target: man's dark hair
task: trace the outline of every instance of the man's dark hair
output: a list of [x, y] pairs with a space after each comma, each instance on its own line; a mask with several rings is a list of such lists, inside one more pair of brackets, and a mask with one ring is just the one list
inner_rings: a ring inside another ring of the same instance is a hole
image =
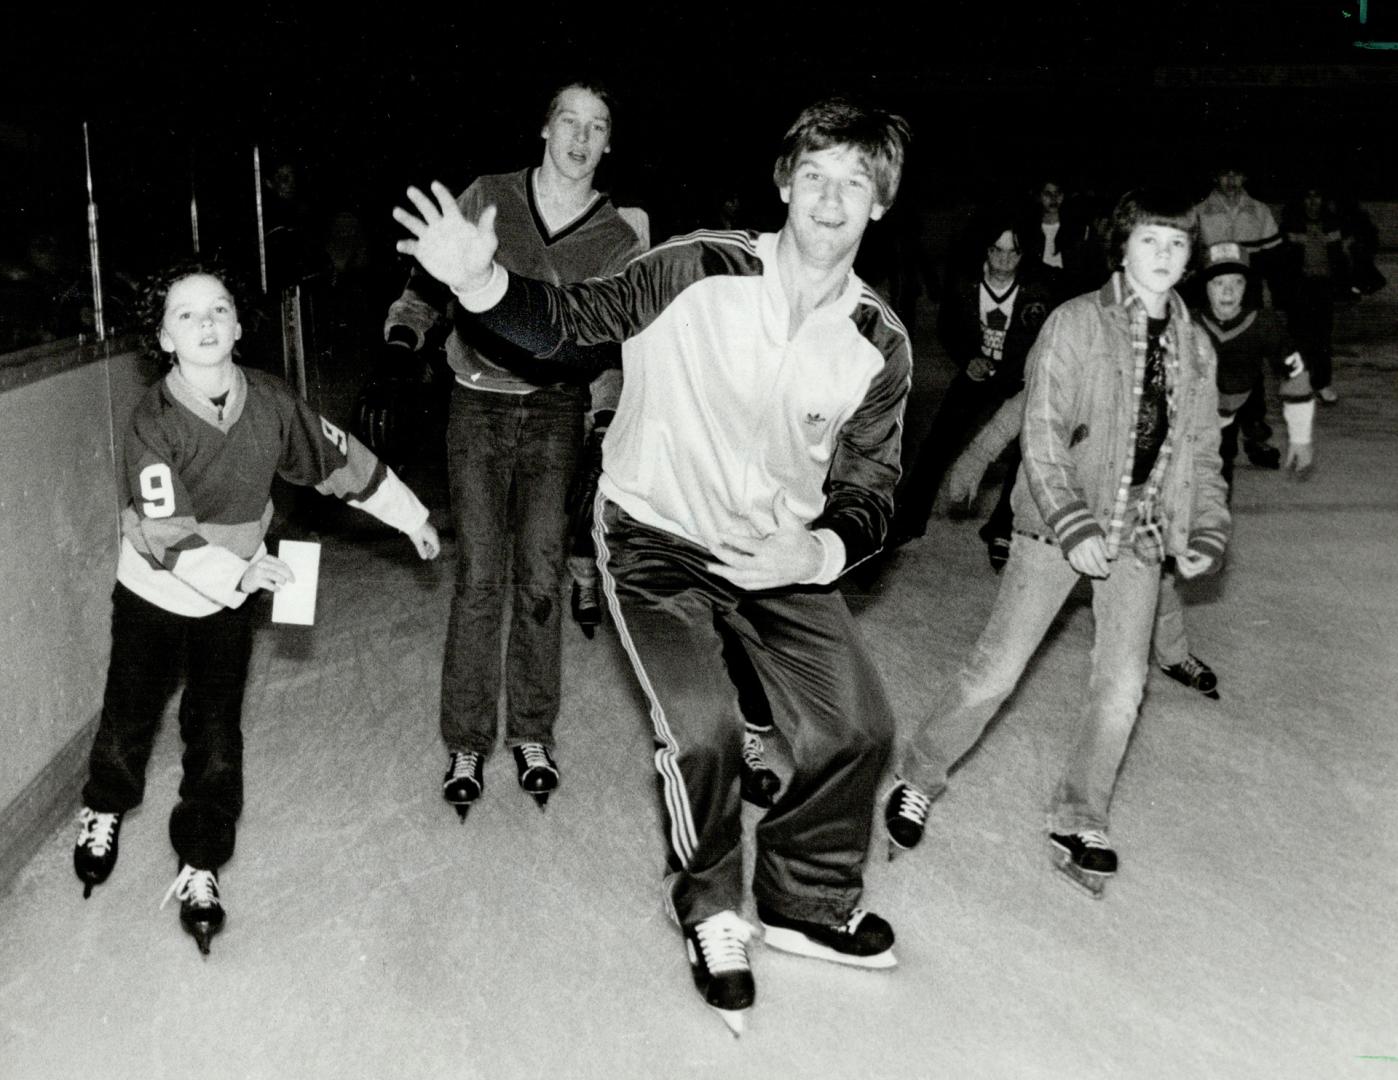
[[1007, 231], [1011, 233], [1017, 249], [1023, 251], [1025, 245], [1022, 233], [1023, 223], [1018, 217], [1005, 210], [984, 215], [978, 222], [973, 235], [978, 249], [978, 257], [983, 258], [987, 250], [995, 245], [1001, 235]]
[[1118, 201], [1112, 213], [1109, 251], [1113, 267], [1119, 269], [1123, 264], [1126, 243], [1134, 229], [1142, 225], [1156, 225], [1172, 227], [1187, 233], [1192, 248], [1197, 246], [1198, 230], [1193, 204], [1183, 192], [1168, 189], [1138, 188], [1125, 193]]
[[613, 127], [615, 126], [616, 106], [615, 96], [605, 84], [589, 78], [579, 78], [560, 84], [554, 91], [549, 101], [543, 120], [543, 126], [547, 127], [558, 111], [563, 94], [570, 89], [579, 89], [589, 92], [598, 98], [607, 106]]
[[838, 146], [850, 146], [862, 156], [874, 182], [875, 201], [886, 209], [892, 206], [899, 184], [911, 132], [906, 120], [885, 110], [866, 106], [846, 97], [832, 97], [805, 108], [784, 136], [772, 177], [779, 188], [789, 186], [797, 162], [802, 155]]

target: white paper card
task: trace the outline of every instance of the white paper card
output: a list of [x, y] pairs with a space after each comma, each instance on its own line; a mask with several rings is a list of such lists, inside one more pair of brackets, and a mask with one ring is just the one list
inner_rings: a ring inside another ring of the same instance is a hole
[[279, 542], [278, 557], [289, 565], [295, 580], [285, 585], [273, 595], [272, 622], [302, 625], [314, 625], [314, 619], [321, 545], [317, 542], [283, 540]]

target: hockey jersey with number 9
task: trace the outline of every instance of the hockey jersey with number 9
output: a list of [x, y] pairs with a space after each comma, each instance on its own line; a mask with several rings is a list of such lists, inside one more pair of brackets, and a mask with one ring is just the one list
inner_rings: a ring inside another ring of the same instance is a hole
[[185, 380], [177, 367], [146, 393], [134, 412], [124, 448], [130, 500], [121, 514], [122, 541], [116, 578], [131, 591], [164, 610], [199, 617], [242, 604], [248, 597], [237, 588], [249, 565], [266, 552], [263, 541], [273, 513], [271, 490], [274, 475], [340, 498], [407, 534], [425, 523], [429, 513], [402, 481], [355, 438], [326, 420], [295, 396], [280, 378], [254, 369], [235, 367], [233, 385], [222, 405], [216, 405]]

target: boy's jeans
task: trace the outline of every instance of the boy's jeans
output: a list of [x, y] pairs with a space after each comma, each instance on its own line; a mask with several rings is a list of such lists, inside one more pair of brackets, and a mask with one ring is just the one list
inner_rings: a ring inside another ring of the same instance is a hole
[[[1018, 532], [1013, 534], [1011, 553], [989, 621], [951, 686], [909, 744], [898, 774], [935, 799], [946, 789], [948, 771], [968, 752], [1012, 691], [1079, 576], [1058, 547]], [[1092, 580], [1094, 629], [1090, 676], [1079, 733], [1057, 786], [1050, 825], [1056, 833], [1106, 828], [1113, 789], [1142, 700], [1161, 566], [1140, 564], [1127, 552], [1112, 563], [1109, 578]]]

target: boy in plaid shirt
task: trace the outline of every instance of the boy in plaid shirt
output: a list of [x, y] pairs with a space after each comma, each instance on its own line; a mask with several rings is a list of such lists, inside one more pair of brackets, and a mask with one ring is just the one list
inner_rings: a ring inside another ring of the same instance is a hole
[[1012, 691], [1079, 576], [1091, 579], [1095, 628], [1091, 673], [1079, 736], [1057, 786], [1050, 815], [1049, 837], [1058, 867], [1098, 897], [1118, 862], [1107, 836], [1109, 802], [1142, 699], [1162, 561], [1173, 556], [1180, 577], [1193, 577], [1217, 568], [1228, 536], [1229, 517], [1220, 466], [1214, 350], [1174, 289], [1188, 263], [1192, 246], [1190, 207], [1161, 193], [1136, 190], [1123, 197], [1113, 213], [1112, 245], [1119, 269], [1101, 289], [1066, 302], [1049, 316], [1026, 362], [1027, 396], [1020, 441], [1023, 458], [1014, 493], [1015, 534], [1001, 586], [986, 628], [944, 696], [911, 741], [885, 805], [885, 819], [894, 845], [912, 848], [922, 837], [930, 802], [945, 790], [949, 770], [970, 750]]

